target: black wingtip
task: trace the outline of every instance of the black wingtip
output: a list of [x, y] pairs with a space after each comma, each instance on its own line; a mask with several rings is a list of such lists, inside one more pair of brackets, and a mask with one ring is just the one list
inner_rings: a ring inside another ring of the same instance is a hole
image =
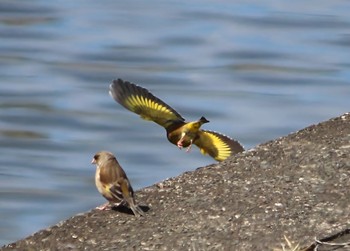
[[113, 84], [123, 84], [124, 82], [128, 82], [123, 80], [119, 78], [115, 80], [113, 80]]
[[109, 87], [109, 93], [112, 98], [119, 103], [124, 106], [125, 106], [124, 101], [128, 94], [134, 91], [137, 87], [136, 85], [130, 82], [122, 80], [123, 79], [118, 78], [118, 79], [113, 80]]

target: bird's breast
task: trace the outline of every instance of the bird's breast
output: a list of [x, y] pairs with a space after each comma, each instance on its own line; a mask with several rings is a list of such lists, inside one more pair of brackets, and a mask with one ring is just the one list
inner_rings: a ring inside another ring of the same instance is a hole
[[188, 147], [191, 143], [191, 138], [186, 135], [184, 135], [183, 139], [182, 136], [183, 134], [180, 132], [172, 132], [167, 135], [169, 141], [174, 144], [177, 145], [177, 144], [181, 139], [182, 137], [182, 146], [184, 147]]
[[96, 187], [100, 194], [104, 196], [107, 200], [109, 200], [113, 199], [113, 197], [109, 189], [109, 185], [102, 182], [101, 183], [100, 174], [99, 167], [96, 171], [95, 178], [95, 183]]
[[103, 184], [102, 184], [100, 179], [99, 168], [96, 169], [95, 180], [95, 184], [99, 193], [103, 194], [104, 192]]

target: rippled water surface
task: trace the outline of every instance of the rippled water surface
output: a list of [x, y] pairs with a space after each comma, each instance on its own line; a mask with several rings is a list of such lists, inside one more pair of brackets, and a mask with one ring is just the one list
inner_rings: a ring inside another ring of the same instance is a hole
[[162, 180], [213, 162], [211, 158], [200, 154], [196, 147], [189, 155], [167, 142], [164, 129], [153, 123], [142, 120], [113, 101], [108, 94], [108, 86], [114, 78], [123, 78], [144, 86], [173, 107], [188, 120], [194, 120], [203, 115], [211, 121], [204, 128], [221, 132], [237, 139], [248, 149], [257, 145], [349, 111], [350, 103], [350, 18], [348, 1], [249, 1], [165, 1], [41, 1], [0, 0], [0, 217], [0, 244], [9, 243], [73, 215], [104, 203], [104, 199], [97, 192], [93, 179], [95, 168], [89, 163], [95, 152], [104, 149], [115, 152], [136, 190]]

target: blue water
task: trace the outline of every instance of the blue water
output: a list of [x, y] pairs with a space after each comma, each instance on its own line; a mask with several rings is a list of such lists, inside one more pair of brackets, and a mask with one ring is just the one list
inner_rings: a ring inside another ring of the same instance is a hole
[[108, 96], [108, 86], [114, 78], [122, 78], [142, 85], [173, 107], [188, 120], [194, 120], [203, 115], [211, 121], [204, 128], [221, 132], [239, 140], [247, 149], [349, 111], [350, 105], [350, 3], [346, 1], [249, 1], [126, 1], [101, 1], [83, 0], [54, 2], [39, 0], [25, 1], [15, 0], [0, 0], [0, 245], [12, 242], [81, 212], [86, 211], [105, 202], [94, 186], [94, 167], [89, 163], [95, 152], [104, 149], [114, 152], [128, 175], [135, 189], [149, 186], [159, 181], [214, 162], [210, 157], [202, 156], [196, 147], [188, 154], [167, 142], [164, 129], [153, 123], [144, 121], [122, 107]]

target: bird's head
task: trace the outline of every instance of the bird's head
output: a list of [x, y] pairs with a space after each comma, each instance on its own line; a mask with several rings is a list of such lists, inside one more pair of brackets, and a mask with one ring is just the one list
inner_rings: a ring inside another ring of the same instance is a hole
[[207, 120], [203, 115], [199, 120], [198, 123], [199, 121], [200, 125], [205, 124], [203, 123], [208, 123], [211, 121]]
[[204, 124], [209, 122], [206, 118], [202, 116], [199, 120], [194, 122], [192, 122], [188, 123], [192, 125], [190, 126], [193, 130], [197, 130]]
[[99, 164], [104, 163], [112, 159], [115, 159], [115, 157], [112, 153], [105, 151], [101, 151], [97, 153], [96, 153], [93, 158], [91, 162], [92, 164], [101, 165]]

